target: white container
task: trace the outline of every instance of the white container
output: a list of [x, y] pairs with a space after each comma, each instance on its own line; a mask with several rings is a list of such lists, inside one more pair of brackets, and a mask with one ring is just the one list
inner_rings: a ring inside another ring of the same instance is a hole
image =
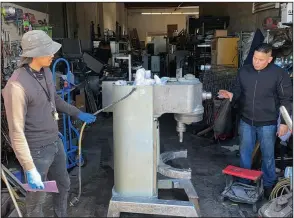
[[146, 79], [150, 79], [151, 77], [151, 70], [145, 70], [145, 77]]
[[281, 4], [281, 23], [292, 23], [293, 21], [293, 3], [285, 3]]

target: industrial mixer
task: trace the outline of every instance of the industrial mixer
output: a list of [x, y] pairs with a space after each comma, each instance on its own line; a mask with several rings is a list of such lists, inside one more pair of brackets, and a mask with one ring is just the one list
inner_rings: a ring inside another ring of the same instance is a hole
[[[203, 118], [204, 109], [202, 105], [202, 101], [211, 98], [211, 93], [207, 93], [202, 90], [202, 83], [197, 79], [183, 79], [173, 82], [169, 82], [165, 85], [140, 86], [136, 86], [136, 91], [123, 101], [113, 107], [114, 156], [114, 185], [108, 211], [108, 217], [119, 217], [121, 212], [130, 213], [151, 214], [177, 216], [192, 217], [199, 217], [200, 213], [197, 194], [191, 182], [191, 169], [176, 169], [164, 163], [169, 160], [187, 157], [187, 151], [167, 152], [160, 155], [160, 149], [159, 126], [158, 118], [165, 113], [173, 113], [177, 123], [177, 129], [181, 142], [183, 139], [183, 133], [185, 130], [185, 125], [201, 121]], [[158, 199], [158, 189], [184, 189], [190, 201], [165, 200]], [[133, 83], [131, 82], [126, 85], [113, 85], [113, 102], [128, 94], [134, 87]], [[158, 180], [158, 172], [169, 179]]]

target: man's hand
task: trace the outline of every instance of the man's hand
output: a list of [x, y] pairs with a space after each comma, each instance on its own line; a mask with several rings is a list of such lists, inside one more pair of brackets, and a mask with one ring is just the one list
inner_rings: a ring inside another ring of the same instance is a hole
[[288, 130], [288, 126], [284, 124], [280, 124], [278, 132], [278, 137], [281, 137], [287, 134]]
[[84, 113], [82, 112], [78, 114], [78, 118], [84, 122], [86, 122], [88, 124], [92, 123], [96, 121], [96, 116], [88, 113]]
[[219, 90], [218, 94], [224, 98], [230, 99], [230, 101], [232, 101], [233, 95], [234, 94], [226, 90]]

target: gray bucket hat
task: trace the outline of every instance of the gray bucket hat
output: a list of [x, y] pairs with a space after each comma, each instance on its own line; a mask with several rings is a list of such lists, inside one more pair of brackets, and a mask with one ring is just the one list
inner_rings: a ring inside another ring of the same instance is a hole
[[53, 55], [61, 48], [61, 44], [58, 43], [53, 41], [50, 36], [47, 35], [44, 31], [40, 30], [31, 30], [24, 34], [22, 38], [21, 45], [23, 52], [20, 56], [23, 57], [32, 57], [30, 58], [36, 57], [49, 56]]

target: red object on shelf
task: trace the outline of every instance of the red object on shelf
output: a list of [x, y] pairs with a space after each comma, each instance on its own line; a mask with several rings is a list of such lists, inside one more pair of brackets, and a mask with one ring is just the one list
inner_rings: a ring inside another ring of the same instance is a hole
[[262, 174], [262, 172], [260, 171], [246, 169], [229, 165], [222, 171], [225, 174], [230, 175], [236, 177], [247, 179], [255, 181], [261, 178]]

